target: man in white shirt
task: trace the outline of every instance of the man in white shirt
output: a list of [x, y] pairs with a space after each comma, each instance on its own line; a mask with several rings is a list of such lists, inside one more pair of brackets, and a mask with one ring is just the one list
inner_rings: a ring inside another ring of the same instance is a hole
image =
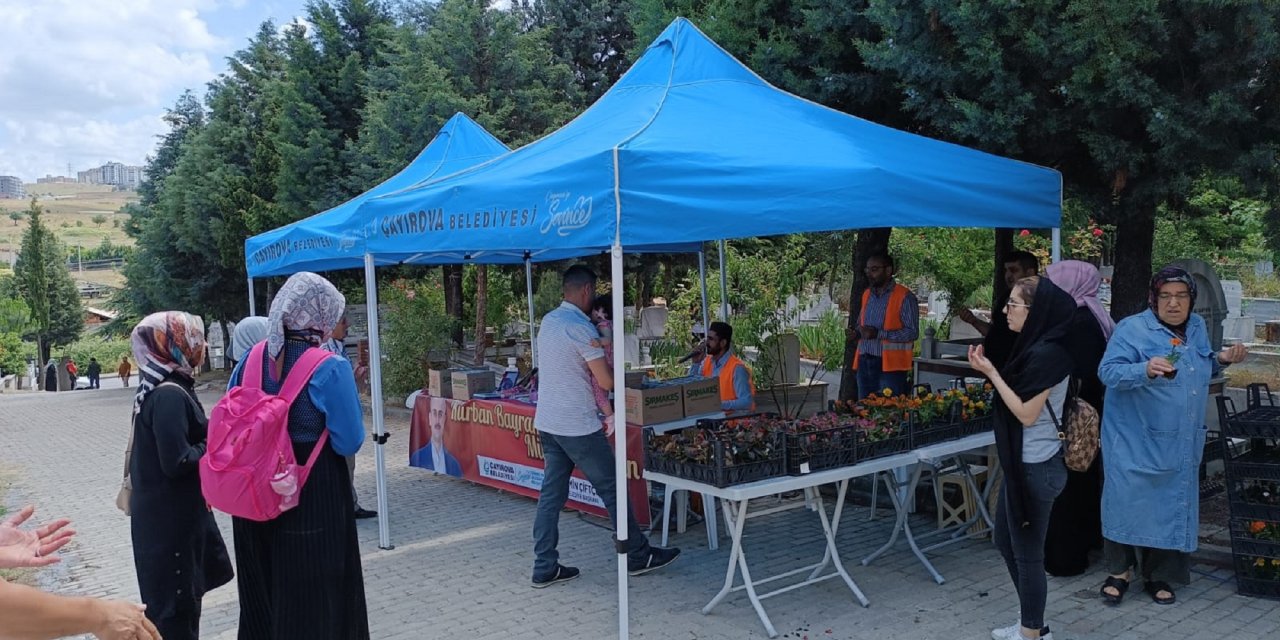
[[[613, 420], [602, 421], [596, 409], [591, 383], [592, 375], [604, 390], [612, 390], [614, 381], [598, 342], [598, 332], [588, 317], [595, 294], [596, 275], [584, 265], [574, 265], [563, 274], [561, 305], [544, 317], [536, 339], [539, 358], [539, 389], [534, 421], [543, 449], [545, 468], [533, 531], [535, 558], [532, 587], [542, 588], [578, 577], [579, 569], [558, 564], [558, 519], [569, 495], [570, 477], [575, 467], [580, 468], [607, 508], [612, 522], [617, 522], [615, 466], [614, 452], [608, 440], [616, 428]], [[679, 549], [652, 547], [642, 533], [628, 503], [628, 537], [626, 541], [629, 575], [641, 575], [670, 564], [680, 553]]]

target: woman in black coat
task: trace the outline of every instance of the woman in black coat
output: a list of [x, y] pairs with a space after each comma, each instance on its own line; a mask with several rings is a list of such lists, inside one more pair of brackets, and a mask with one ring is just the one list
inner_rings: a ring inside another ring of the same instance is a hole
[[182, 312], [161, 312], [146, 317], [132, 332], [132, 349], [140, 367], [140, 380], [134, 406], [134, 431], [130, 473], [133, 490], [130, 503], [133, 550], [142, 601], [147, 607], [146, 614], [166, 640], [198, 639], [202, 597], [206, 592], [229, 582], [234, 577], [227, 551], [214, 518], [202, 495], [197, 465], [206, 448], [207, 418], [193, 391], [192, 370], [202, 362], [205, 344], [202, 320]]
[[[1055, 576], [1074, 576], [1083, 574], [1089, 567], [1089, 551], [1102, 547], [1101, 499], [1103, 480], [1101, 454], [1085, 472], [1069, 471], [1067, 483], [1054, 505], [1045, 546], [1045, 566], [1048, 573]], [[1097, 268], [1087, 262], [1068, 260], [1052, 264], [1046, 271], [1046, 277], [1072, 296], [1077, 306], [1072, 319], [1070, 349], [1076, 365], [1072, 378], [1076, 385], [1075, 394], [1102, 413], [1105, 389], [1098, 377], [1098, 368], [1115, 325], [1098, 300], [1097, 293], [1101, 279]]]

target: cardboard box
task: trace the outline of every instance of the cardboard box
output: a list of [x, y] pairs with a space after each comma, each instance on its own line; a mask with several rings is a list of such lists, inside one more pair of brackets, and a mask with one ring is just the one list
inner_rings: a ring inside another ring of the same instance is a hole
[[681, 385], [683, 393], [683, 404], [685, 416], [695, 416], [722, 411], [719, 378], [695, 378]]
[[493, 372], [487, 369], [475, 369], [471, 370], [457, 370], [452, 372], [451, 377], [452, 398], [462, 400], [470, 400], [474, 394], [492, 392], [496, 386], [496, 378]]
[[662, 385], [643, 388], [626, 388], [626, 422], [638, 425], [650, 425], [682, 419], [684, 415], [683, 406], [683, 391], [680, 385]]
[[434, 397], [452, 398], [452, 381], [451, 376], [455, 370], [451, 369], [430, 369], [428, 372], [428, 385], [427, 389], [429, 394]]

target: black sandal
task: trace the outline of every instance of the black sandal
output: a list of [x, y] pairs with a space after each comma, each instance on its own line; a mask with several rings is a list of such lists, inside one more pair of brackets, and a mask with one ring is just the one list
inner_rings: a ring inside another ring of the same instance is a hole
[[[1125, 579], [1119, 578], [1112, 576], [1108, 576], [1100, 590], [1100, 595], [1105, 603], [1113, 605], [1117, 605], [1121, 603], [1129, 587], [1129, 581]], [[1113, 588], [1118, 592], [1114, 595], [1106, 591], [1107, 586]]]
[[[1176, 602], [1176, 595], [1168, 583], [1161, 581], [1147, 581], [1144, 586], [1145, 591], [1150, 594], [1155, 603], [1161, 605], [1170, 605]], [[1159, 591], [1167, 591], [1170, 595], [1164, 598], [1158, 596]]]

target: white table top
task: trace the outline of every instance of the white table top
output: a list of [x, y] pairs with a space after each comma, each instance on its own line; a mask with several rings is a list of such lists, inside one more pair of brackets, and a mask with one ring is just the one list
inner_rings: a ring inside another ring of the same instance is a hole
[[900, 467], [907, 467], [921, 461], [931, 461], [961, 452], [985, 447], [994, 443], [994, 434], [990, 431], [955, 440], [939, 443], [894, 455], [878, 458], [839, 468], [820, 471], [800, 476], [781, 476], [749, 483], [720, 488], [711, 485], [647, 470], [643, 473], [646, 480], [663, 483], [673, 487], [708, 494], [725, 500], [736, 501], [747, 500], [868, 475]]
[[955, 440], [937, 443], [918, 448], [914, 452], [920, 461], [928, 462], [947, 457], [962, 452], [985, 447], [994, 444], [994, 432], [988, 431]]

